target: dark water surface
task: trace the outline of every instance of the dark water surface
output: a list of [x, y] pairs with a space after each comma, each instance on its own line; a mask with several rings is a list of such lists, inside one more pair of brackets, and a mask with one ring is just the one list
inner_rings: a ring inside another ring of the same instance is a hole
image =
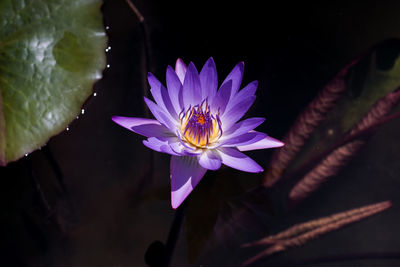
[[[95, 85], [96, 96], [91, 97], [84, 107], [85, 113], [70, 125], [70, 130], [52, 138], [48, 144], [52, 154], [60, 166], [68, 192], [64, 194], [43, 149], [1, 170], [0, 266], [86, 266], [107, 267], [145, 266], [144, 255], [149, 245], [156, 240], [165, 241], [174, 215], [169, 198], [169, 156], [152, 152], [142, 145], [142, 138], [111, 122], [112, 115], [145, 117], [146, 111], [143, 100], [143, 65], [146, 61], [142, 30], [137, 18], [123, 0], [106, 0], [103, 9], [111, 49], [107, 54], [109, 68], [104, 71], [104, 78]], [[399, 1], [364, 1], [359, 4], [342, 1], [318, 4], [279, 2], [269, 3], [245, 1], [240, 3], [209, 1], [140, 1], [133, 1], [144, 16], [149, 40], [147, 68], [165, 83], [166, 65], [174, 65], [178, 56], [186, 62], [193, 61], [199, 69], [211, 55], [216, 62], [220, 84], [237, 62], [245, 61], [244, 85], [258, 79], [257, 100], [247, 115], [267, 118], [259, 130], [279, 139], [283, 137], [301, 111], [336, 73], [354, 58], [378, 43], [390, 38], [400, 37]], [[184, 226], [175, 251], [171, 266], [237, 266], [261, 250], [240, 248], [241, 243], [259, 239], [270, 233], [276, 233], [295, 224], [385, 200], [391, 200], [394, 206], [383, 213], [325, 235], [304, 245], [271, 257], [255, 266], [290, 266], [303, 261], [321, 257], [333, 257], [329, 263], [318, 263], [308, 266], [398, 266], [400, 250], [400, 205], [399, 120], [383, 125], [350, 164], [292, 211], [285, 210], [290, 183], [283, 183], [266, 194], [265, 203], [270, 208], [262, 215], [251, 214], [237, 218], [237, 223], [226, 223], [231, 232], [223, 232], [224, 221], [220, 218], [216, 229], [206, 225], [227, 210], [226, 200], [232, 200], [231, 209], [236, 210], [234, 199], [259, 184], [263, 175], [243, 173], [225, 168], [205, 177], [193, 193], [191, 219]], [[395, 259], [333, 260], [344, 255], [374, 255], [384, 253]], [[262, 150], [246, 153], [266, 168], [273, 150]], [[47, 212], [33, 185], [32, 169], [52, 210]], [[221, 213], [204, 212], [214, 210], [220, 204]], [[190, 225], [197, 220], [205, 220], [201, 225]], [[189, 254], [195, 259], [191, 264], [188, 259]], [[202, 249], [203, 240], [209, 241]]]

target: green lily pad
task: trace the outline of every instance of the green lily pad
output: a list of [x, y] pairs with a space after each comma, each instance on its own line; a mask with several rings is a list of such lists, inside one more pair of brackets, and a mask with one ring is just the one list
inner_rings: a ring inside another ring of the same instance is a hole
[[106, 36], [104, 30], [101, 11], [102, 0], [38, 0], [34, 1], [16, 0], [1, 0], [0, 6], [0, 165], [5, 165], [42, 146], [48, 141], [50, 137], [63, 131], [67, 126], [77, 115], [86, 99], [91, 95], [94, 82], [101, 78], [105, 63]]

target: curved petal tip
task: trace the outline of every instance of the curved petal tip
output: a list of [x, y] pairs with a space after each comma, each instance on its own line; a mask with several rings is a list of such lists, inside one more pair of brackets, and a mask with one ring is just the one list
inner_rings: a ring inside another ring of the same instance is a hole
[[187, 197], [192, 191], [203, 177], [207, 170], [199, 165], [197, 158], [192, 156], [172, 156], [170, 166], [171, 192], [171, 205], [174, 209], [178, 208], [181, 204]]

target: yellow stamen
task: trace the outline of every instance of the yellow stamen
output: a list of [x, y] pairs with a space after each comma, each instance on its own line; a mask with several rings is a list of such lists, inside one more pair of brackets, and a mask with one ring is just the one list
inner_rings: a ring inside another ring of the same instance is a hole
[[[221, 136], [222, 132], [219, 120], [218, 115], [214, 116], [210, 115], [209, 111], [209, 107], [204, 100], [201, 104], [188, 109], [185, 113], [184, 111], [180, 114], [181, 126], [182, 139], [192, 146], [199, 148], [206, 148], [211, 144], [217, 141]], [[206, 104], [203, 110], [203, 103], [205, 102]]]

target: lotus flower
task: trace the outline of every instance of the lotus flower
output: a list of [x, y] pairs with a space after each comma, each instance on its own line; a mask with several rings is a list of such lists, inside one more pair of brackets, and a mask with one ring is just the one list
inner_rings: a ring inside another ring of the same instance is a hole
[[167, 69], [166, 76], [167, 90], [153, 74], [149, 73], [148, 80], [155, 103], [144, 96], [144, 100], [156, 120], [152, 119], [116, 116], [112, 118], [114, 122], [136, 133], [148, 137], [143, 142], [145, 146], [156, 151], [172, 155], [170, 163], [171, 195], [171, 205], [175, 210], [186, 198], [199, 182], [208, 170], [218, 170], [222, 164], [242, 171], [255, 173], [262, 172], [263, 168], [240, 151], [271, 148], [283, 146], [283, 143], [260, 132], [254, 131], [257, 126], [264, 122], [265, 118], [251, 118], [239, 121], [251, 106], [256, 98], [254, 94], [258, 85], [257, 81], [252, 82], [239, 91], [243, 75], [244, 67], [244, 62], [237, 64], [217, 91], [218, 82], [216, 67], [211, 57], [206, 63], [199, 74], [193, 62], [186, 66], [182, 59], [177, 59], [175, 70], [169, 65]]

